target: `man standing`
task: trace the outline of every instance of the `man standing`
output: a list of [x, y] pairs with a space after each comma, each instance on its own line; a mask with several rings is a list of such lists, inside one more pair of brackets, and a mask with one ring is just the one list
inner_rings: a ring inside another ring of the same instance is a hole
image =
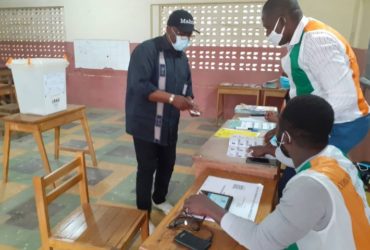
[[[347, 154], [353, 148], [366, 136], [370, 126], [369, 106], [365, 99], [360, 86], [359, 75], [359, 69], [354, 52], [344, 37], [331, 27], [317, 20], [304, 16], [297, 0], [268, 0], [263, 7], [262, 21], [265, 28], [268, 41], [272, 44], [287, 47], [288, 53], [282, 60], [282, 68], [289, 78], [290, 82], [290, 97], [311, 94], [322, 97], [330, 103], [334, 110], [335, 117], [333, 129], [330, 134], [329, 144], [334, 145]], [[273, 153], [273, 146], [251, 148], [254, 156], [260, 156], [267, 153]], [[295, 173], [291, 167], [286, 169], [290, 172], [288, 178]]]
[[[176, 145], [180, 111], [187, 110], [193, 115], [199, 111], [193, 101], [192, 82], [188, 60], [184, 52], [195, 29], [192, 15], [184, 10], [176, 10], [169, 16], [165, 35], [143, 42], [132, 52], [128, 73], [126, 100], [126, 131], [133, 136], [134, 145], [138, 164], [136, 184], [137, 208], [150, 212], [152, 204], [165, 213], [169, 212], [172, 207], [166, 200], [169, 184], [176, 158]], [[152, 195], [153, 176], [155, 172], [154, 190]]]

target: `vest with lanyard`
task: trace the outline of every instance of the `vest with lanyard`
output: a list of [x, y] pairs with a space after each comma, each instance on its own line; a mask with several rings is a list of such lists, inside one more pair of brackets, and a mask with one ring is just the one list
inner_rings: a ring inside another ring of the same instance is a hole
[[[356, 91], [357, 99], [357, 108], [362, 115], [368, 114], [369, 108], [364, 97], [360, 88], [359, 77], [360, 74], [357, 62], [356, 57], [351, 47], [345, 39], [336, 31], [330, 27], [316, 20], [309, 20], [302, 32], [299, 42], [293, 46], [289, 53], [290, 65], [291, 77], [295, 87], [297, 96], [303, 95], [310, 94], [314, 92], [321, 91], [320, 89], [315, 89], [314, 84], [312, 84], [308, 75], [304, 70], [299, 64], [300, 53], [301, 51], [303, 38], [306, 33], [311, 31], [322, 30], [329, 33], [343, 45], [345, 49], [345, 52], [349, 62], [348, 66], [352, 72], [352, 83], [354, 86], [354, 91]], [[324, 82], [319, 84], [325, 84]]]
[[[163, 121], [164, 107], [164, 103], [160, 102], [157, 102], [156, 107], [156, 113], [154, 131], [154, 142], [158, 143], [161, 141], [161, 137]], [[166, 91], [166, 73], [167, 73], [165, 60], [164, 53], [165, 52], [161, 51], [159, 53], [159, 72], [158, 85], [158, 89], [161, 91]], [[182, 91], [182, 95], [185, 96], [187, 91], [188, 85], [189, 84], [185, 83]]]
[[298, 171], [297, 175], [288, 182], [287, 187], [301, 178], [312, 178], [325, 187], [329, 194], [332, 202], [332, 213], [331, 218], [326, 228], [320, 231], [316, 231], [312, 230], [301, 239], [287, 248], [287, 250], [308, 249], [322, 250], [333, 249], [341, 250], [360, 249], [369, 249], [370, 243], [370, 209], [367, 203], [363, 184], [359, 178], [358, 173], [352, 162], [346, 158], [338, 148], [329, 145], [324, 151], [297, 169]]

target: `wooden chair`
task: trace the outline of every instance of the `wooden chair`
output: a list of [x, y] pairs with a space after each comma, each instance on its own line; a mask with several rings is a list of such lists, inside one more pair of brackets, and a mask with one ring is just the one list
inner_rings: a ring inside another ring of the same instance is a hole
[[[81, 153], [76, 159], [53, 172], [43, 177], [34, 176], [33, 180], [35, 189], [35, 195], [36, 205], [42, 244], [42, 249], [84, 249], [88, 250], [107, 249], [124, 249], [140, 230], [142, 240], [146, 239], [149, 233], [147, 213], [139, 210], [120, 206], [100, 204], [90, 204], [89, 199], [86, 172], [84, 155]], [[62, 194], [79, 183], [81, 206], [74, 211], [58, 224], [52, 232], [50, 226], [48, 212], [48, 205]], [[47, 192], [46, 188], [57, 182], [63, 182]]]
[[[11, 70], [7, 68], [0, 68], [0, 81], [1, 85], [8, 85], [9, 87], [12, 86], [14, 87], [14, 84]], [[18, 102], [16, 100], [15, 90], [14, 93], [9, 93], [10, 99], [10, 103], [14, 103]], [[2, 98], [2, 97], [0, 98], [1, 100]]]
[[1, 101], [0, 108], [0, 113], [3, 113], [8, 115], [10, 114], [19, 113], [19, 108], [17, 102], [16, 93], [14, 85], [11, 85], [3, 83], [0, 82], [0, 99], [4, 97], [9, 96], [11, 97], [10, 102], [10, 103], [4, 102], [6, 101]]

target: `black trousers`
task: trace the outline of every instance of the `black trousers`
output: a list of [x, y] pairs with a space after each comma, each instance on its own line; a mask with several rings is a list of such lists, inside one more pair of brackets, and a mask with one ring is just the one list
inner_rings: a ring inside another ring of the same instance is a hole
[[[138, 209], [151, 211], [151, 198], [157, 204], [164, 202], [166, 200], [166, 196], [168, 192], [169, 183], [172, 175], [176, 159], [176, 144], [167, 146], [163, 146], [152, 142], [148, 142], [134, 137], [134, 145], [138, 164], [136, 180], [136, 200]], [[155, 172], [154, 190], [152, 195], [153, 177]]]

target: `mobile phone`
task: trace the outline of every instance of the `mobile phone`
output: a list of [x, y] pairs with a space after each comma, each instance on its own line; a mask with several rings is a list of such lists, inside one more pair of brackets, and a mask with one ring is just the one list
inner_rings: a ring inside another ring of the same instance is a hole
[[200, 191], [204, 194], [211, 200], [223, 209], [228, 210], [232, 202], [233, 198], [232, 196], [218, 193], [213, 192], [204, 190], [202, 190]]
[[260, 157], [247, 157], [246, 160], [246, 162], [251, 162], [262, 163], [266, 164], [270, 163], [269, 159]]
[[200, 238], [185, 230], [184, 230], [175, 236], [175, 241], [180, 244], [192, 250], [205, 250], [209, 248], [211, 244], [211, 241], [207, 239], [204, 239]]
[[190, 113], [195, 116], [199, 116], [202, 114], [198, 111], [192, 110], [190, 110]]

